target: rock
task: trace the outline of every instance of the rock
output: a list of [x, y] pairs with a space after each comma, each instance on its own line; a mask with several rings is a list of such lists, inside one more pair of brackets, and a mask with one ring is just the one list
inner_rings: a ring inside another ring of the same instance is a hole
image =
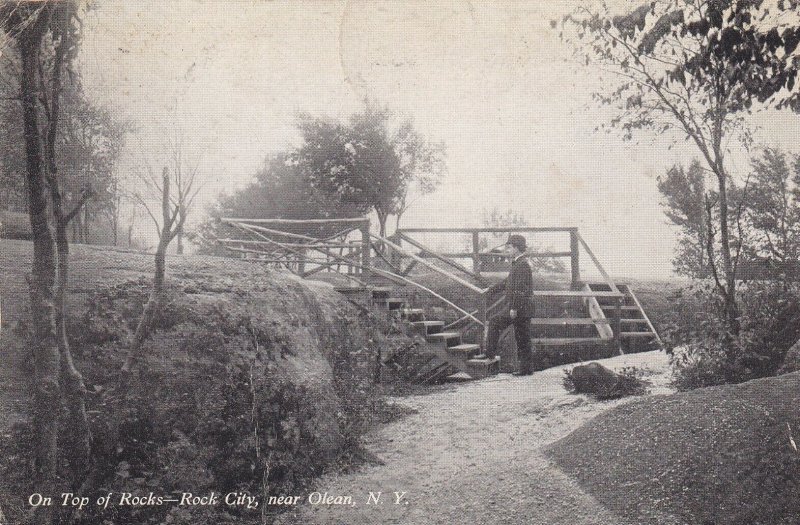
[[576, 393], [590, 394], [603, 396], [613, 391], [617, 386], [621, 380], [622, 376], [596, 362], [593, 362], [585, 365], [580, 365], [573, 368], [571, 373], [571, 377]]
[[786, 352], [782, 365], [778, 371], [778, 374], [783, 374], [798, 371], [800, 370], [800, 339]]

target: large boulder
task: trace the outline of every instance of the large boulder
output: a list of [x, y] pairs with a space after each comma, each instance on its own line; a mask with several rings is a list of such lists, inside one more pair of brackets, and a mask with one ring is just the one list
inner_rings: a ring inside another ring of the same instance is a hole
[[620, 374], [596, 362], [575, 366], [568, 374], [568, 381], [573, 388], [574, 392], [592, 395], [600, 399], [612, 399], [630, 395], [643, 394], [646, 390], [644, 382], [632, 373]]
[[596, 362], [593, 362], [585, 365], [579, 365], [573, 368], [571, 374], [571, 379], [576, 393], [580, 393], [596, 395], [611, 392], [617, 385], [621, 378], [619, 374]]

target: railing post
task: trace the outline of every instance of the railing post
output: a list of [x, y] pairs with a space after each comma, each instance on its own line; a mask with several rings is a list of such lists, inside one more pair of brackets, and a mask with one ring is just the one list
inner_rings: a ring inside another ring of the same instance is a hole
[[299, 251], [300, 258], [297, 264], [298, 274], [302, 275], [305, 271], [305, 260], [307, 252], [308, 251], [304, 248], [299, 248], [298, 253]]
[[612, 326], [614, 338], [614, 343], [617, 351], [622, 355], [622, 338], [621, 333], [622, 299], [618, 297], [614, 301], [614, 312], [612, 320]]
[[570, 231], [570, 241], [571, 263], [571, 279], [572, 289], [576, 291], [579, 287], [580, 277], [579, 252], [579, 241], [577, 228]]
[[483, 292], [480, 297], [478, 318], [483, 324], [481, 332], [481, 338], [480, 342], [481, 352], [485, 354], [488, 337], [488, 292]]
[[[391, 248], [387, 248], [390, 250], [390, 255], [389, 259], [391, 263], [394, 267], [399, 268], [401, 264], [402, 260], [402, 256], [398, 251]], [[396, 233], [390, 237], [390, 241], [391, 241], [399, 247], [402, 247], [402, 240], [401, 236]]]
[[361, 227], [362, 247], [362, 259], [361, 263], [363, 268], [363, 277], [368, 279], [371, 275], [371, 255], [369, 229], [370, 225], [368, 218], [365, 221]]
[[479, 249], [479, 232], [475, 231], [472, 234], [472, 252], [473, 270], [476, 274], [479, 273], [480, 268]]

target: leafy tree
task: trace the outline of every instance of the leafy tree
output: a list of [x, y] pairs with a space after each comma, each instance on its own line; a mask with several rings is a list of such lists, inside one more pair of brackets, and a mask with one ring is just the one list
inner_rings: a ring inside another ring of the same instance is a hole
[[748, 202], [748, 214], [755, 236], [753, 249], [756, 255], [767, 258], [776, 263], [777, 277], [787, 277], [786, 273], [800, 256], [800, 156], [795, 156], [790, 160], [784, 152], [771, 148], [766, 148], [761, 158], [753, 159], [752, 188]]
[[[84, 95], [79, 75], [72, 73], [62, 87], [58, 128], [55, 138], [55, 151], [60, 177], [60, 187], [64, 206], [70, 208], [78, 202], [87, 188], [91, 188], [94, 196], [90, 203], [86, 203], [71, 223], [72, 242], [86, 242], [94, 238], [90, 234], [91, 226], [101, 226], [100, 220], [110, 223], [112, 235], [115, 235], [115, 219], [118, 213], [119, 187], [115, 166], [124, 145], [125, 137], [130, 129], [129, 123], [117, 121], [107, 109], [92, 103]], [[25, 211], [25, 158], [21, 109], [14, 95], [0, 103], [0, 128], [3, 132], [0, 138], [0, 179], [3, 183], [3, 191], [0, 195], [0, 206], [15, 211]], [[0, 76], [3, 76], [2, 92], [19, 91], [18, 81], [13, 78], [13, 71], [19, 68], [19, 57], [8, 52], [0, 58]]]
[[[340, 203], [312, 185], [304, 173], [294, 161], [292, 153], [281, 153], [265, 159], [264, 164], [255, 175], [255, 180], [242, 189], [231, 194], [221, 196], [218, 201], [209, 211], [210, 219], [201, 225], [195, 233], [194, 240], [200, 247], [200, 252], [223, 254], [227, 252], [215, 243], [218, 238], [231, 237], [234, 233], [229, 226], [221, 224], [218, 219], [222, 217], [231, 217], [253, 219], [268, 219], [272, 218], [293, 219], [318, 219], [352, 217], [359, 215], [359, 210], [354, 206]], [[309, 235], [331, 235], [338, 233], [317, 225], [305, 225], [284, 229], [293, 233]]]
[[298, 166], [315, 187], [334, 197], [343, 204], [353, 206], [360, 214], [373, 210], [378, 218], [380, 235], [385, 236], [387, 219], [392, 214], [401, 216], [412, 202], [409, 198], [409, 190], [414, 184], [420, 194], [431, 192], [437, 186], [442, 170], [444, 149], [441, 144], [431, 144], [414, 130], [412, 122], [407, 119], [394, 128], [391, 112], [368, 101], [363, 113], [352, 115], [347, 124], [304, 116], [298, 120], [305, 144], [296, 151], [295, 158]]
[[756, 0], [662, 0], [650, 2], [625, 15], [615, 17], [605, 5], [599, 12], [583, 8], [563, 19], [562, 25], [572, 30], [564, 38], [573, 44], [578, 55], [589, 65], [613, 74], [614, 86], [595, 93], [596, 100], [617, 109], [609, 127], [621, 130], [627, 140], [642, 129], [658, 133], [675, 132], [695, 144], [704, 166], [716, 181], [716, 203], [706, 202], [706, 215], [712, 216], [712, 205], [718, 209], [712, 228], [707, 228], [707, 240], [719, 254], [719, 264], [713, 256], [707, 260], [717, 292], [722, 299], [726, 324], [732, 336], [739, 332], [735, 265], [740, 253], [732, 244], [731, 219], [741, 215], [741, 209], [731, 211], [730, 200], [733, 178], [725, 162], [729, 140], [735, 139], [746, 148], [753, 142], [744, 116], [754, 102], [775, 93], [796, 74], [781, 56], [788, 56], [797, 45], [794, 29], [780, 34], [775, 28], [759, 26], [752, 22], [764, 18], [763, 2]]
[[695, 159], [687, 170], [678, 164], [668, 170], [665, 176], [658, 178], [658, 188], [664, 199], [662, 203], [667, 217], [671, 223], [679, 228], [678, 248], [672, 263], [678, 273], [692, 277], [707, 277], [709, 272], [707, 249], [708, 238], [705, 208], [706, 192], [704, 176], [701, 165]]

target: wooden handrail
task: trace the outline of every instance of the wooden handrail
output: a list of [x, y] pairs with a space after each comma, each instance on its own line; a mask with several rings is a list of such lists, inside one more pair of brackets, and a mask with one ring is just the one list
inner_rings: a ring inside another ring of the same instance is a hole
[[595, 256], [590, 248], [581, 235], [579, 233], [577, 234], [579, 241], [586, 251], [590, 258], [593, 262], [603, 278], [606, 280], [606, 284], [611, 288], [611, 291], [621, 295], [616, 285], [610, 277], [606, 272], [599, 261]]
[[481, 294], [485, 293], [485, 289], [476, 286], [443, 269], [431, 264], [422, 258], [404, 249], [387, 239], [371, 233], [369, 235], [380, 242], [420, 263], [434, 271], [441, 274], [475, 292]]
[[[301, 248], [310, 248], [325, 247], [329, 248], [348, 247], [357, 247], [361, 245], [360, 241], [355, 241], [351, 243], [331, 243], [327, 242], [323, 243], [311, 243], [307, 244], [303, 243], [292, 243], [275, 241], [282, 246]], [[218, 242], [225, 243], [236, 243], [247, 244], [262, 245], [271, 244], [264, 241], [252, 240], [244, 240], [224, 238], [225, 239], [218, 239]]]
[[484, 281], [479, 275], [460, 264], [450, 260], [443, 256], [438, 254], [401, 232], [398, 232], [397, 235], [410, 244], [423, 251], [431, 257], [451, 266], [482, 282]]
[[[524, 257], [537, 258], [552, 258], [571, 257], [572, 253], [570, 252], [526, 252]], [[427, 249], [424, 248], [425, 252], [419, 256], [426, 257], [429, 253], [433, 258], [438, 255], [442, 257], [461, 258], [473, 258], [474, 254], [471, 252], [466, 252], [444, 253], [438, 254]], [[479, 257], [494, 256], [510, 259], [511, 257], [503, 254], [490, 252], [479, 252]], [[408, 236], [401, 236], [405, 239], [408, 240]]]
[[623, 298], [624, 296], [621, 292], [599, 291], [579, 291], [557, 290], [548, 291], [546, 290], [534, 290], [532, 293], [533, 296], [542, 297], [596, 297], [619, 298]]
[[519, 232], [566, 232], [577, 231], [577, 227], [473, 227], [465, 228], [406, 228], [398, 229], [396, 233], [472, 233], [477, 232], [496, 233]]
[[369, 220], [363, 217], [355, 217], [353, 218], [325, 219], [306, 219], [302, 220], [286, 219], [258, 219], [236, 218], [221, 218], [220, 220], [225, 223], [241, 223], [264, 224], [325, 224], [329, 223], [333, 224], [338, 223], [368, 223]]

